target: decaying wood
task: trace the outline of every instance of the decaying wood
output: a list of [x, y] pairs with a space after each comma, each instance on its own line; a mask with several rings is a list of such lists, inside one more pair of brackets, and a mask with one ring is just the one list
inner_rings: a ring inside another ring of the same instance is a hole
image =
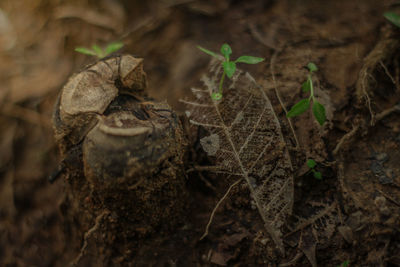
[[121, 93], [141, 95], [146, 88], [146, 75], [143, 70], [143, 60], [129, 55], [124, 55], [120, 56], [115, 56], [99, 61], [94, 64], [88, 66], [82, 71], [72, 76], [63, 88], [60, 97], [53, 119], [56, 139], [60, 146], [63, 155], [69, 147], [82, 141], [90, 129], [92, 129], [111, 102]]
[[[186, 142], [180, 121], [167, 103], [146, 100], [146, 76], [142, 68], [142, 60], [124, 54], [99, 61], [72, 77], [64, 87], [55, 109], [54, 118], [54, 125], [57, 141], [63, 156], [63, 174], [65, 178], [65, 197], [62, 208], [72, 247], [81, 252], [75, 262], [79, 262], [83, 254], [87, 254], [87, 237], [96, 230], [103, 213], [110, 214], [101, 226], [107, 235], [100, 235], [101, 242], [97, 242], [91, 250], [100, 251], [106, 257], [113, 257], [111, 251], [117, 247], [122, 250], [137, 246], [143, 236], [149, 237], [161, 229], [170, 229], [183, 220], [187, 206], [183, 158], [186, 148]], [[81, 247], [82, 235], [86, 243]]]

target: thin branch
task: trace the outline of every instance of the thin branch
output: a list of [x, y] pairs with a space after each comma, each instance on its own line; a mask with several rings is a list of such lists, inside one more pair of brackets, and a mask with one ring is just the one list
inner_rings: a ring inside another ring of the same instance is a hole
[[[276, 96], [281, 106], [285, 113], [286, 115], [288, 112], [280, 96], [280, 94], [277, 87], [277, 83], [276, 80], [274, 67], [276, 59], [278, 55], [281, 51], [282, 49], [280, 50], [276, 50], [272, 56], [270, 62], [270, 71], [272, 78], [274, 89]], [[296, 145], [297, 150], [300, 146], [298, 139], [293, 126], [290, 118], [287, 118], [289, 125], [295, 139]]]
[[400, 203], [390, 196], [385, 193], [379, 189], [376, 190], [381, 193], [383, 196], [396, 205], [400, 207]]
[[200, 239], [198, 240], [201, 240], [205, 238], [208, 234], [209, 232], [209, 228], [212, 222], [216, 212], [217, 211], [219, 207], [222, 203], [228, 196], [233, 187], [240, 183], [242, 180], [242, 178], [240, 178], [240, 179], [233, 183], [228, 189], [224, 195], [218, 202], [214, 208], [211, 214], [208, 222], [204, 233]]

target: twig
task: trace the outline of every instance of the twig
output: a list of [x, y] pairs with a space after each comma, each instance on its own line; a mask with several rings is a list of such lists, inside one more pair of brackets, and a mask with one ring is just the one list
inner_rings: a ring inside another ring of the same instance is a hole
[[228, 189], [224, 195], [218, 202], [214, 208], [211, 214], [208, 222], [204, 233], [200, 239], [198, 240], [201, 240], [205, 238], [208, 234], [209, 232], [209, 228], [212, 222], [216, 212], [221, 204], [226, 199], [233, 187], [240, 183], [242, 180], [242, 178], [232, 184]]
[[84, 234], [84, 243], [77, 258], [69, 265], [73, 266], [77, 266], [81, 259], [84, 255], [86, 251], [86, 249], [88, 245], [88, 240], [95, 231], [97, 231], [100, 225], [102, 219], [110, 213], [110, 211], [106, 210], [96, 217], [95, 221], [95, 225]]
[[215, 187], [211, 184], [211, 182], [206, 179], [200, 171], [198, 174], [198, 175], [201, 181], [203, 181], [205, 185], [209, 188], [214, 192], [216, 192], [217, 191]]
[[333, 151], [333, 155], [335, 155], [336, 156], [343, 145], [345, 141], [349, 140], [349, 139], [355, 135], [358, 130], [360, 126], [358, 125], [352, 127], [354, 128], [349, 132], [347, 133], [341, 138]]
[[375, 189], [380, 193], [386, 198], [396, 205], [400, 207], [400, 203], [394, 199], [390, 196], [385, 193], [379, 189]]
[[279, 267], [285, 267], [294, 265], [303, 255], [304, 253], [302, 251], [298, 251], [294, 258], [288, 262], [279, 264]]
[[[270, 70], [273, 82], [274, 88], [275, 93], [279, 102], [285, 113], [286, 115], [288, 112], [280, 96], [280, 94], [278, 90], [275, 76], [275, 72], [274, 68], [275, 62], [277, 55], [282, 51], [280, 50], [276, 50], [272, 56], [270, 62]], [[296, 143], [296, 148], [298, 148], [300, 147], [299, 142], [296, 135], [295, 131], [290, 118], [287, 118], [288, 122], [295, 139]]]

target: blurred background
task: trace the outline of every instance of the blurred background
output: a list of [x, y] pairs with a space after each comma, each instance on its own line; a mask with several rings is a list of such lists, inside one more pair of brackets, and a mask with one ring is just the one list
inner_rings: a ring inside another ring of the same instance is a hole
[[[122, 51], [145, 59], [144, 64], [148, 77], [148, 89], [151, 96], [161, 101], [166, 100], [175, 110], [184, 111], [178, 100], [185, 97], [207, 67], [210, 58], [198, 50], [196, 44], [217, 52], [223, 42], [231, 44], [234, 56], [250, 55], [268, 58], [263, 66], [245, 66], [261, 84], [270, 81], [269, 60], [274, 53], [288, 43], [320, 41], [319, 45], [310, 42], [310, 47], [302, 50], [301, 61], [294, 61], [293, 66], [304, 74], [302, 68], [310, 59], [327, 66], [321, 75], [326, 79], [326, 87], [335, 88], [333, 104], [337, 108], [349, 100], [345, 90], [353, 81], [363, 57], [376, 41], [378, 29], [384, 21], [382, 14], [388, 7], [388, 1], [293, 1], [253, 0], [249, 1], [231, 0], [171, 0], [157, 1], [96, 0], [0, 0], [0, 266], [51, 266], [70, 256], [62, 253], [68, 245], [63, 240], [58, 204], [62, 198], [63, 187], [61, 179], [53, 184], [48, 183], [47, 178], [57, 167], [59, 161], [57, 149], [54, 143], [51, 119], [55, 99], [70, 75], [96, 59], [74, 52], [76, 46], [104, 45], [118, 40], [125, 44]], [[352, 42], [350, 48], [346, 45], [343, 51], [328, 52], [331, 46], [339, 46], [344, 42]], [[358, 58], [338, 70], [335, 64], [345, 61], [349, 56]], [[296, 96], [284, 95], [289, 104]], [[332, 77], [335, 72], [342, 72], [342, 78]]]

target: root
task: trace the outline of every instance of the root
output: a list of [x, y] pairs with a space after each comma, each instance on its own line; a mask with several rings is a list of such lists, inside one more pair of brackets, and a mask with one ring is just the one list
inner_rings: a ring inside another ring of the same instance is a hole
[[217, 211], [219, 207], [222, 203], [228, 196], [233, 187], [240, 183], [242, 180], [243, 179], [239, 179], [230, 186], [224, 195], [218, 202], [214, 208], [211, 214], [208, 222], [204, 233], [199, 240], [201, 240], [205, 238], [208, 234], [209, 232], [209, 228], [212, 222], [216, 212]]
[[[339, 152], [342, 148], [344, 144], [354, 137], [359, 131], [360, 133], [360, 129], [368, 128], [368, 126], [359, 124], [354, 125], [352, 130], [344, 135], [339, 141], [332, 153], [333, 153], [334, 156], [337, 156]], [[381, 120], [395, 112], [400, 112], [400, 103], [399, 103], [390, 108], [383, 111], [375, 116], [374, 115], [375, 121], [376, 122], [377, 122]]]
[[92, 234], [97, 231], [101, 223], [101, 220], [110, 213], [108, 210], [106, 210], [96, 217], [95, 221], [95, 225], [87, 231], [84, 235], [84, 242], [82, 248], [80, 249], [80, 253], [77, 257], [70, 265], [74, 267], [78, 265], [83, 256], [85, 255], [87, 246], [88, 246], [88, 241]]
[[386, 59], [390, 59], [392, 57], [400, 43], [400, 41], [396, 38], [391, 37], [391, 32], [386, 30], [382, 39], [365, 58], [363, 66], [360, 71], [359, 78], [356, 85], [356, 94], [358, 101], [359, 108], [364, 105], [364, 98], [366, 101], [366, 103], [371, 116], [371, 126], [375, 125], [375, 115], [371, 103], [371, 95], [373, 95], [373, 84], [372, 86], [373, 79], [372, 75], [379, 65], [383, 68], [385, 72], [396, 86], [397, 86], [396, 80], [393, 77], [389, 72], [386, 67], [383, 63]]
[[379, 63], [384, 70], [386, 74], [390, 79], [395, 86], [396, 84], [396, 82], [394, 78], [390, 73], [388, 69], [385, 64], [381, 61], [379, 61]]
[[361, 84], [362, 92], [363, 96], [366, 100], [366, 101], [371, 118], [371, 125], [372, 127], [375, 123], [375, 115], [372, 109], [370, 95], [369, 97], [368, 91], [370, 91], [366, 89], [366, 85], [365, 85], [367, 78], [367, 76], [371, 76], [372, 78], [372, 75], [366, 72], [365, 72], [361, 74], [362, 79]]
[[376, 121], [379, 121], [383, 119], [391, 114], [395, 112], [400, 111], [400, 103], [392, 107], [383, 111], [380, 113], [376, 115]]
[[351, 131], [347, 133], [341, 138], [333, 151], [333, 155], [336, 156], [342, 147], [345, 142], [349, 140], [353, 137], [355, 136], [355, 135], [358, 131], [360, 127], [359, 125], [355, 125]]

